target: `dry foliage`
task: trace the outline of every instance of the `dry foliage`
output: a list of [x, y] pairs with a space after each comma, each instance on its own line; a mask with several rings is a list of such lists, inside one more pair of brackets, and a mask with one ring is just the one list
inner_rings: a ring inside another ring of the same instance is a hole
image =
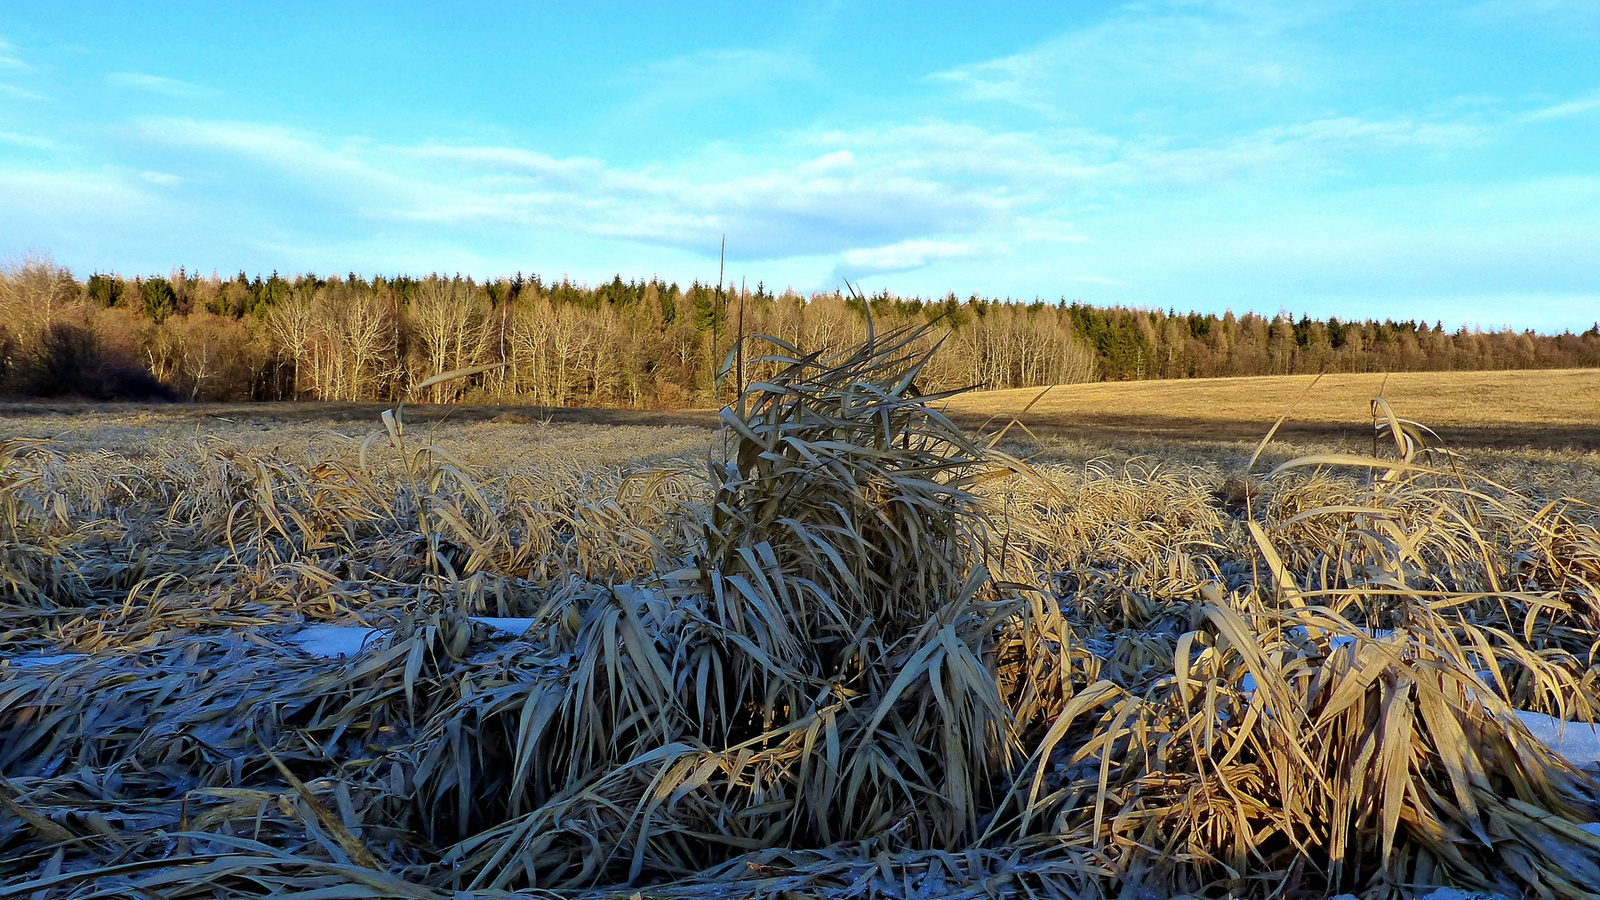
[[[915, 385], [930, 353], [917, 330], [895, 330], [829, 356], [772, 341], [763, 380], [723, 414], [726, 449], [707, 469], [544, 466], [495, 475], [409, 433], [398, 410], [368, 439], [308, 465], [220, 442], [150, 459], [75, 459], [12, 443], [0, 452], [0, 652], [0, 888], [14, 896], [448, 897], [511, 890], [675, 896], [1322, 896], [1347, 889], [1379, 898], [1438, 883], [1538, 896], [1585, 897], [1600, 878], [1600, 787], [1531, 737], [1517, 711], [1594, 719], [1600, 540], [1591, 508], [1535, 498], [1472, 475], [1380, 403], [1378, 420], [1392, 453], [1303, 458], [1230, 490], [1191, 470], [1033, 469], [962, 434]], [[386, 630], [354, 659], [309, 658], [287, 639], [306, 622], [376, 625]], [[470, 619], [484, 614], [533, 620], [515, 640]]]

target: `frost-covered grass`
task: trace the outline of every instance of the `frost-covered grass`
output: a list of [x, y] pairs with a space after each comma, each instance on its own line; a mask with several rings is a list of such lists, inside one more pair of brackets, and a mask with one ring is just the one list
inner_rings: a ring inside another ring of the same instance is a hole
[[1600, 881], [1600, 796], [1584, 765], [1597, 701], [1600, 541], [1594, 509], [1552, 490], [1488, 478], [1470, 462], [1419, 449], [1416, 428], [1385, 421], [1383, 459], [1312, 458], [1262, 477], [1287, 454], [1222, 462], [1099, 454], [1093, 462], [1046, 455], [1028, 465], [962, 433], [910, 388], [918, 359], [894, 334], [843, 358], [794, 361], [725, 414], [721, 439], [674, 429], [594, 436], [541, 424], [406, 429], [402, 416], [375, 424], [371, 437], [208, 435], [97, 456], [82, 445], [7, 443], [0, 455], [0, 657], [0, 888], [19, 895], [454, 896], [523, 889], [672, 896], [1052, 896], [1390, 894], [1428, 885], [1577, 897]]

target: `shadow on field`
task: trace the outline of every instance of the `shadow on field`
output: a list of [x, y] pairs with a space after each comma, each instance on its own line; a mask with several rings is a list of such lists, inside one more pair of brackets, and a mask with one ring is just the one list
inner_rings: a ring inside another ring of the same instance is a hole
[[[11, 402], [0, 403], [0, 417], [55, 416], [89, 413], [131, 419], [147, 417], [177, 422], [217, 419], [238, 423], [271, 423], [328, 425], [354, 423], [374, 427], [383, 411], [395, 407], [395, 403], [369, 402], [283, 402], [219, 403]], [[719, 414], [714, 410], [652, 410], [536, 407], [532, 406], [425, 404], [406, 404], [403, 416], [408, 423], [521, 423], [582, 424], [628, 426], [694, 426], [716, 428]]]
[[[1114, 443], [1132, 437], [1178, 441], [1256, 442], [1270, 429], [1272, 422], [1257, 421], [1103, 414], [1083, 417], [1059, 418], [1022, 417], [1022, 422], [1040, 438], [1066, 438]], [[1479, 449], [1600, 450], [1600, 423], [1589, 425], [1520, 425], [1516, 427], [1474, 426], [1441, 426], [1434, 428], [1446, 447], [1457, 449]], [[1370, 425], [1290, 420], [1277, 429], [1276, 439], [1299, 444], [1331, 444], [1356, 448], [1370, 448], [1374, 432]], [[978, 428], [988, 422], [991, 429], [1005, 420], [990, 421], [989, 417], [958, 414], [952, 418], [965, 428]]]
[[[160, 403], [74, 402], [12, 402], [0, 403], [0, 418], [94, 414], [129, 419], [148, 417], [173, 422], [219, 420], [237, 423], [344, 424], [374, 425], [393, 403], [359, 402]], [[1099, 413], [1091, 415], [1021, 417], [1023, 423], [1040, 438], [1061, 438], [1114, 443], [1132, 438], [1178, 441], [1254, 442], [1272, 426], [1268, 421]], [[650, 410], [488, 405], [441, 405], [421, 403], [405, 406], [405, 419], [411, 423], [479, 423], [526, 424], [547, 422], [562, 425], [718, 427], [718, 412], [710, 409]], [[1600, 450], [1600, 424], [1579, 425], [1441, 426], [1435, 429], [1447, 446], [1458, 449]], [[1373, 433], [1370, 426], [1347, 423], [1289, 420], [1277, 432], [1278, 439], [1303, 444], [1333, 444], [1358, 449], [1371, 445]], [[951, 412], [950, 418], [964, 429], [992, 431], [1004, 425], [1005, 417]]]

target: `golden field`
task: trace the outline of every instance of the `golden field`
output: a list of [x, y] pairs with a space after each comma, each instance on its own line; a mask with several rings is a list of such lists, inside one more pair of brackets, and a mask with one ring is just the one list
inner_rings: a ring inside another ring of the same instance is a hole
[[[1434, 428], [1449, 444], [1470, 447], [1518, 447], [1600, 449], [1600, 369], [1476, 372], [1440, 372], [1257, 377], [1078, 384], [1053, 387], [1023, 417], [1024, 423], [1058, 432], [1076, 431], [1113, 437], [1146, 435], [1195, 440], [1246, 439], [1263, 434], [1280, 415], [1289, 414], [1284, 433], [1329, 441], [1371, 436], [1371, 399], [1382, 394], [1399, 415]], [[1041, 394], [1039, 388], [967, 393], [951, 400], [947, 408], [965, 418], [1014, 415]]]
[[[1350, 433], [1290, 433], [1249, 466], [1255, 443], [1310, 379], [1098, 385], [1054, 390], [998, 443], [936, 415], [908, 387], [922, 358], [894, 334], [822, 362], [793, 360], [726, 413], [639, 414], [439, 407], [0, 407], [0, 895], [33, 896], [551, 897], [1329, 896], [1408, 897], [1434, 885], [1579, 899], [1600, 882], [1600, 790], [1590, 758], [1538, 729], [1565, 721], [1578, 734], [1599, 712], [1600, 460], [1580, 446], [1466, 442], [1458, 455], [1402, 446], [1383, 433], [1374, 451], [1368, 381], [1325, 379], [1294, 414]], [[1400, 416], [1451, 429], [1519, 428], [1583, 429], [1592, 376], [1559, 372], [1436, 377], [1428, 391], [1384, 390]], [[958, 423], [994, 431], [1038, 392], [978, 394], [949, 401]], [[1490, 396], [1493, 377], [1543, 383]], [[1078, 425], [1110, 408], [1130, 417], [1100, 428]], [[356, 638], [346, 653], [313, 649], [325, 637]], [[1132, 420], [1168, 421], [1171, 430], [1138, 431]]]

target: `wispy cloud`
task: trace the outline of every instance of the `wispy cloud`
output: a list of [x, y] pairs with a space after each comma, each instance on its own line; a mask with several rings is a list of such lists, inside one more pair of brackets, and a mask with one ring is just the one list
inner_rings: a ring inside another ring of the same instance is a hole
[[705, 253], [729, 235], [732, 259], [833, 258], [839, 274], [903, 272], [960, 260], [1003, 257], [1013, 244], [1080, 244], [1090, 239], [1072, 220], [1074, 208], [1102, 208], [1131, 193], [1178, 188], [1206, 192], [1222, 184], [1335, 171], [1348, 154], [1464, 144], [1479, 137], [1469, 126], [1406, 119], [1380, 120], [1340, 117], [1270, 128], [1212, 143], [1178, 144], [1158, 136], [1123, 140], [1086, 129], [1000, 130], [938, 120], [861, 129], [787, 133], [772, 141], [775, 151], [744, 155], [714, 148], [676, 163], [626, 168], [592, 157], [555, 155], [519, 146], [427, 143], [400, 145], [243, 122], [158, 118], [138, 119], [132, 137], [191, 155], [200, 171], [216, 169], [229, 182], [254, 185], [271, 203], [292, 197], [304, 205], [371, 222], [435, 229], [557, 231]]
[[1571, 38], [1583, 39], [1600, 31], [1600, 5], [1590, 0], [1482, 0], [1464, 7], [1461, 15], [1470, 22], [1502, 28], [1537, 29]]
[[807, 79], [817, 74], [811, 56], [796, 48], [763, 49], [751, 48], [717, 48], [641, 63], [618, 76], [619, 83], [646, 88], [644, 96], [649, 100], [674, 99], [698, 99], [752, 92], [780, 82]]
[[[486, 93], [472, 103], [418, 97], [415, 107], [340, 119], [336, 105], [307, 96], [293, 120], [236, 122], [196, 111], [174, 118], [68, 121], [71, 109], [104, 111], [107, 92], [125, 109], [141, 93], [192, 101], [216, 95], [202, 69], [162, 67], [175, 78], [133, 71], [45, 81], [56, 62], [0, 41], [0, 101], [40, 90], [63, 104], [0, 103], [0, 192], [13, 216], [0, 218], [4, 241], [78, 240], [86, 255], [137, 244], [157, 259], [243, 248], [277, 265], [433, 265], [614, 267], [633, 272], [667, 259], [694, 278], [727, 234], [730, 261], [769, 282], [811, 287], [866, 276], [894, 290], [1058, 295], [1136, 303], [1276, 306], [1304, 297], [1475, 296], [1591, 293], [1600, 271], [1580, 244], [1600, 223], [1594, 161], [1582, 152], [1600, 107], [1592, 61], [1574, 49], [1594, 0], [1496, 0], [1405, 7], [1417, 27], [1400, 35], [1394, 12], [1341, 0], [1138, 0], [1020, 46], [1017, 28], [980, 36], [1009, 50], [925, 74], [929, 54], [886, 45], [861, 76], [839, 65], [847, 37], [787, 32], [755, 47], [679, 42], [628, 67], [541, 73], [540, 112], [518, 119], [505, 111], [528, 108], [527, 95], [482, 78], [449, 86]], [[256, 92], [305, 90], [302, 80], [263, 73], [229, 73], [242, 118]], [[311, 122], [366, 121], [350, 132]], [[1550, 59], [1517, 56], [1535, 47], [1559, 51]], [[1508, 45], [1459, 39], [1505, 33]], [[1552, 174], [1583, 178], [1533, 185]], [[169, 230], [141, 223], [183, 219]]]
[[1165, 106], [1198, 96], [1236, 99], [1242, 95], [1293, 90], [1308, 78], [1308, 66], [1317, 64], [1323, 54], [1293, 37], [1293, 29], [1316, 16], [1318, 4], [1306, 4], [1298, 9], [1260, 4], [1199, 3], [1131, 3], [1095, 25], [1068, 31], [1012, 55], [938, 71], [926, 77], [929, 83], [948, 86], [969, 102], [1008, 104], [1057, 118], [1078, 120], [1104, 96], [1114, 97], [1122, 115], [1134, 115], [1144, 108]]
[[17, 53], [15, 46], [0, 37], [0, 68], [28, 70], [30, 68], [20, 57]]
[[[22, 76], [25, 80], [29, 72], [33, 72], [32, 67], [23, 61], [15, 46], [0, 37], [0, 72], [5, 72], [12, 76]], [[44, 95], [38, 92], [13, 83], [0, 82], [0, 96], [7, 96], [18, 99], [34, 101], [46, 99]]]
[[844, 253], [841, 264], [835, 269], [836, 275], [854, 278], [866, 275], [908, 271], [924, 267], [935, 261], [973, 258], [979, 254], [973, 244], [965, 242], [940, 241], [916, 239], [884, 246], [849, 250]]
[[183, 99], [192, 99], [213, 96], [217, 93], [215, 89], [172, 78], [133, 72], [120, 72], [106, 75], [107, 81], [115, 86]]
[[0, 83], [0, 94], [24, 100], [37, 101], [46, 99], [45, 95], [31, 90], [14, 85], [5, 83]]
[[21, 147], [44, 150], [52, 149], [57, 146], [55, 142], [40, 136], [17, 132], [0, 130], [0, 143]]
[[1522, 121], [1531, 122], [1544, 122], [1568, 118], [1600, 111], [1600, 90], [1585, 96], [1539, 109], [1525, 115]]
[[721, 234], [737, 235], [737, 255], [754, 259], [847, 251], [896, 244], [950, 231], [982, 228], [1013, 213], [1014, 202], [928, 171], [909, 174], [895, 170], [894, 161], [877, 157], [867, 165], [838, 150], [817, 166], [818, 159], [749, 161], [673, 169], [625, 169], [587, 158], [560, 158], [511, 146], [392, 146], [351, 139], [333, 140], [280, 128], [233, 122], [141, 119], [136, 134], [144, 140], [211, 154], [274, 172], [274, 176], [370, 219], [427, 223], [559, 228], [659, 245], [703, 250], [716, 245]]

